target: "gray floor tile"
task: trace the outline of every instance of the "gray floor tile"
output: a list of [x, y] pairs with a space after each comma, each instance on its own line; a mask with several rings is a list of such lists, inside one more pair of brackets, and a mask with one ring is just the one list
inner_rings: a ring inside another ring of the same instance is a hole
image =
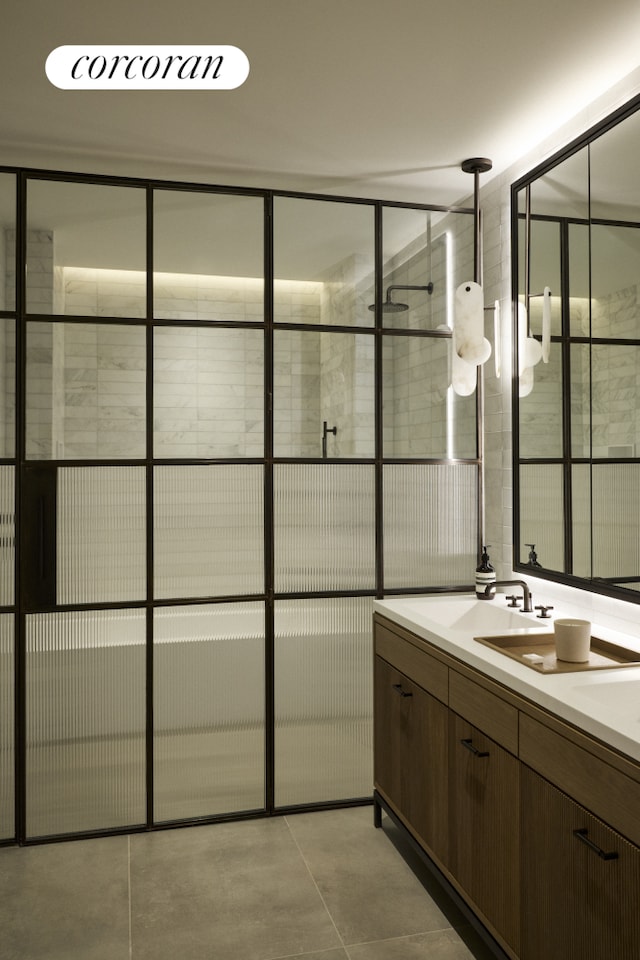
[[347, 949], [349, 960], [473, 960], [473, 955], [454, 930], [444, 930], [407, 937], [350, 946]]
[[387, 823], [384, 830], [373, 829], [371, 807], [362, 807], [335, 811], [288, 816], [287, 821], [323, 897], [345, 945], [389, 939], [448, 928], [452, 925], [390, 842], [387, 831], [396, 829]]
[[133, 960], [174, 960], [177, 956], [193, 960], [263, 960], [320, 951], [341, 946], [340, 939], [284, 821], [279, 818], [152, 833], [131, 837], [131, 867]]
[[349, 960], [346, 949], [342, 948], [337, 948], [332, 950], [309, 953], [299, 954], [293, 957], [289, 956], [282, 958], [275, 958], [275, 960]]
[[129, 960], [128, 857], [128, 837], [115, 837], [0, 850], [0, 954], [4, 960]]

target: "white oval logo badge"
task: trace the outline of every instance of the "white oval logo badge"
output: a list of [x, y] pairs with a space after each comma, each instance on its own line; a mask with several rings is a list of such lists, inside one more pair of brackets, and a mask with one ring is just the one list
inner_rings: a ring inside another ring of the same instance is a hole
[[150, 45], [66, 45], [55, 48], [47, 57], [45, 71], [48, 79], [55, 86], [63, 90], [84, 89], [200, 89], [235, 89], [245, 82], [249, 73], [249, 61], [244, 52], [235, 46], [223, 45], [204, 46]]

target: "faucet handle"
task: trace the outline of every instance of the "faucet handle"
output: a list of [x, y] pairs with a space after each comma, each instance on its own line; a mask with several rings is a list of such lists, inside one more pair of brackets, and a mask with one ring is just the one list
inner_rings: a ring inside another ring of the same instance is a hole
[[545, 619], [550, 619], [550, 615], [549, 615], [548, 611], [555, 608], [551, 605], [536, 605], [534, 609], [542, 611], [538, 614], [538, 618]]
[[506, 598], [507, 600], [512, 601], [508, 605], [509, 607], [518, 608], [523, 599], [521, 596], [513, 595], [507, 595]]

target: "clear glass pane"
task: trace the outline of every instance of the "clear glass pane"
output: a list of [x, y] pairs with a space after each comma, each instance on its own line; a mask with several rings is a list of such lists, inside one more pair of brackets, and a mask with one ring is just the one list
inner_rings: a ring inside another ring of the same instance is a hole
[[389, 458], [475, 458], [477, 449], [476, 428], [476, 396], [462, 397], [455, 394], [451, 386], [451, 360], [452, 340], [448, 338], [385, 336], [383, 343], [383, 427], [384, 457]]
[[448, 586], [472, 584], [477, 560], [477, 493], [478, 471], [475, 465], [396, 464], [383, 466], [383, 510], [384, 588]]
[[630, 227], [595, 224], [591, 224], [591, 265], [592, 337], [640, 339], [639, 279], [640, 275], [640, 228], [636, 225]]
[[526, 396], [519, 398], [519, 450], [521, 458], [552, 458], [561, 457], [563, 453], [562, 354], [562, 345], [558, 342], [552, 342], [548, 363], [540, 362], [533, 368], [534, 384], [532, 391]]
[[592, 420], [592, 454], [594, 458], [603, 457], [631, 458], [640, 455], [640, 346], [593, 344], [591, 348]]
[[27, 835], [32, 837], [107, 829], [144, 823], [146, 818], [145, 785], [145, 612], [141, 610], [110, 610], [38, 614], [27, 617], [26, 655], [27, 739], [26, 767]]
[[520, 466], [519, 478], [520, 482], [520, 540], [516, 552], [519, 562], [528, 565], [532, 548], [537, 555], [537, 562], [545, 569], [564, 571], [565, 567], [564, 534], [564, 497], [563, 466], [559, 464], [529, 464]]
[[264, 482], [262, 465], [220, 465], [164, 466], [155, 468], [154, 503], [155, 597], [168, 598], [251, 595], [264, 593]]
[[573, 464], [571, 472], [572, 519], [573, 553], [573, 563], [571, 572], [577, 576], [591, 578], [592, 574], [592, 470], [590, 464]]
[[281, 457], [366, 458], [374, 457], [375, 441], [374, 416], [374, 338], [365, 334], [357, 335], [316, 331], [276, 330], [274, 334], [274, 454]]
[[279, 592], [301, 592], [330, 590], [372, 589], [375, 585], [375, 506], [373, 466], [342, 464], [285, 464], [274, 466], [274, 549], [275, 589]]
[[26, 389], [27, 423], [26, 452], [29, 459], [123, 459], [144, 458], [146, 449], [145, 418], [146, 388], [146, 332], [142, 326], [116, 324], [34, 322], [27, 325], [27, 385]]
[[[561, 285], [560, 224], [556, 221], [548, 221], [531, 219], [531, 228], [529, 325], [531, 334], [540, 337], [542, 332], [543, 296], [545, 287], [549, 287], [551, 294], [551, 334], [555, 336], [562, 334], [561, 299]], [[525, 290], [524, 275], [524, 241], [525, 223], [521, 220], [520, 227], [521, 233], [520, 248], [523, 252], [520, 261], [522, 274], [520, 290], [523, 295]]]
[[275, 605], [275, 801], [277, 806], [339, 800], [370, 795], [373, 781], [372, 756], [372, 674], [371, 633], [372, 599], [368, 597], [277, 601]]
[[0, 318], [0, 456], [9, 458], [14, 456], [15, 446], [15, 372], [16, 368], [15, 345], [15, 319]]
[[[571, 440], [572, 448], [571, 455], [578, 458], [591, 457], [591, 349], [589, 344], [571, 344], [571, 363]], [[598, 433], [602, 437], [606, 425], [601, 422]]]
[[2, 614], [0, 618], [0, 839], [11, 839], [15, 833], [15, 812], [14, 808], [15, 788], [14, 701], [14, 668], [15, 664], [14, 641], [14, 618], [12, 614]]
[[29, 180], [27, 187], [27, 309], [29, 313], [63, 314], [81, 316], [122, 317], [141, 318], [146, 316], [146, 201], [144, 188], [39, 180]]
[[156, 457], [195, 458], [215, 458], [262, 457], [264, 449], [264, 335], [261, 330], [200, 327], [159, 327], [154, 330], [154, 453]]
[[57, 484], [58, 530], [57, 543], [57, 600], [61, 604], [130, 601], [146, 599], [146, 490], [145, 469], [133, 467], [81, 467], [58, 469]]
[[590, 272], [590, 226], [586, 224], [569, 224], [568, 258], [569, 262], [569, 291], [570, 335], [574, 337], [587, 337], [591, 336], [592, 306], [590, 295], [590, 285], [591, 281]]
[[473, 277], [473, 218], [469, 215], [393, 207], [383, 209], [383, 294], [382, 323], [385, 328], [436, 329], [444, 325], [452, 328], [453, 295], [458, 284]]
[[154, 315], [159, 318], [182, 320], [262, 321], [264, 310], [264, 211], [263, 198], [200, 192], [156, 190], [154, 196]]
[[260, 603], [228, 604], [161, 608], [154, 612], [154, 685], [155, 763], [154, 790], [156, 819], [165, 821], [264, 808], [264, 723], [264, 656], [265, 628], [264, 605]]
[[374, 297], [374, 207], [368, 204], [276, 197], [274, 201], [274, 317], [276, 321], [293, 323], [373, 326], [374, 314], [368, 308]]
[[16, 211], [16, 178], [14, 174], [2, 173], [0, 177], [0, 310], [15, 310], [16, 301], [15, 294]]
[[15, 558], [15, 468], [10, 465], [0, 465], [0, 605], [7, 606], [14, 604]]
[[592, 501], [593, 577], [606, 579], [637, 590], [640, 584], [640, 516], [638, 510], [640, 499], [640, 463], [616, 464], [594, 464], [592, 471]]

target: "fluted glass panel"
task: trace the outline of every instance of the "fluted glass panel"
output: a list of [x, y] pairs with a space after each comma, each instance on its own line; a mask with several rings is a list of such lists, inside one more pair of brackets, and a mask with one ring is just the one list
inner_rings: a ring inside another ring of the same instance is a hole
[[57, 599], [62, 604], [144, 600], [146, 593], [146, 544], [145, 469], [136, 467], [79, 467], [59, 469], [57, 485], [58, 521], [57, 554]]
[[[562, 464], [521, 464], [520, 469], [520, 539], [516, 553], [520, 563], [527, 563], [533, 543], [539, 564], [546, 569], [565, 571], [564, 528], [564, 499], [563, 468]], [[588, 511], [581, 514], [583, 518], [588, 517]]]
[[154, 198], [154, 313], [156, 317], [174, 320], [262, 321], [264, 310], [264, 200], [260, 197], [187, 191], [155, 190]]
[[14, 604], [15, 556], [15, 468], [10, 465], [0, 465], [0, 605], [8, 606]]
[[146, 190], [141, 187], [35, 179], [27, 181], [27, 309], [30, 313], [87, 316], [144, 318], [146, 314]]
[[338, 800], [371, 795], [372, 787], [372, 671], [371, 632], [372, 598], [368, 597], [275, 601], [275, 800], [277, 806]]
[[159, 457], [186, 458], [259, 458], [263, 456], [264, 410], [264, 332], [253, 328], [157, 327], [154, 331], [154, 456]]
[[477, 469], [476, 465], [388, 464], [383, 469], [383, 496], [384, 588], [467, 585], [473, 582], [476, 563], [477, 537]]
[[298, 198], [275, 197], [273, 214], [274, 238], [274, 319], [278, 322], [313, 324], [373, 326], [375, 314], [367, 308], [374, 301], [374, 205]]
[[146, 452], [145, 414], [146, 404], [146, 332], [144, 326], [125, 324], [45, 322], [33, 321], [27, 324], [26, 399], [26, 454], [29, 459], [79, 460], [142, 459]]
[[145, 612], [138, 610], [111, 610], [38, 614], [27, 617], [26, 656], [26, 758], [27, 834], [31, 837], [98, 830], [144, 823], [145, 819]]
[[0, 456], [9, 458], [15, 455], [15, 328], [15, 320], [11, 318], [0, 318]]
[[591, 520], [592, 502], [592, 469], [590, 464], [573, 464], [571, 470], [571, 488], [572, 534], [573, 541], [572, 550], [572, 569], [568, 571], [578, 576], [590, 578], [592, 574], [592, 524]]
[[375, 503], [373, 466], [358, 464], [281, 464], [274, 467], [274, 523], [275, 587], [278, 592], [301, 592], [327, 590], [369, 589], [375, 587]]
[[[640, 463], [616, 463], [612, 464], [594, 464], [592, 468], [592, 501], [593, 577], [621, 581], [626, 578], [640, 578], [640, 516], [638, 510], [640, 499]], [[622, 585], [633, 587], [633, 582]]]
[[14, 667], [15, 663], [14, 644], [14, 618], [12, 614], [0, 615], [0, 839], [13, 838], [15, 831], [14, 806], [15, 788], [14, 772], [15, 768], [14, 724]]
[[265, 803], [264, 784], [264, 661], [265, 616], [262, 602], [161, 608], [154, 612], [154, 679], [155, 768], [154, 781], [155, 813], [156, 820], [172, 820], [221, 814], [237, 811], [262, 809]]
[[155, 469], [154, 502], [155, 597], [159, 598], [209, 596], [229, 596], [264, 593], [263, 466], [251, 464], [222, 465], [162, 466]]

